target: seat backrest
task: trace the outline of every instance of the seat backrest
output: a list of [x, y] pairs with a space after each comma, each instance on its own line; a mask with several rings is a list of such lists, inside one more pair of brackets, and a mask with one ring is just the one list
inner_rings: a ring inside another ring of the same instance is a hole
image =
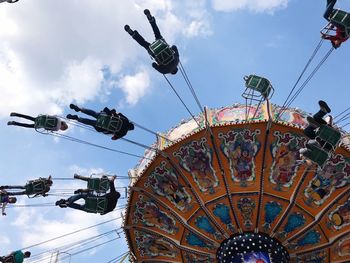
[[174, 60], [174, 55], [175, 53], [170, 47], [164, 40], [165, 39], [159, 39], [157, 40], [151, 44], [149, 48], [158, 64], [162, 65], [166, 65], [170, 63], [170, 62]]
[[344, 27], [346, 35], [348, 38], [350, 35], [350, 14], [344, 11], [338, 9], [334, 9], [330, 15], [330, 17], [329, 18], [331, 23], [336, 25], [340, 25]]
[[314, 145], [307, 145], [308, 150], [304, 153], [303, 152], [304, 157], [308, 158], [309, 159], [313, 162], [317, 164], [321, 167], [323, 167], [323, 166], [328, 159], [329, 157], [329, 153], [321, 148], [318, 147]]
[[270, 81], [265, 78], [257, 76], [258, 75], [250, 75], [245, 79], [246, 81], [246, 87], [257, 91], [265, 98], [268, 98], [272, 89], [272, 87]]
[[102, 113], [100, 113], [97, 119], [96, 123], [96, 127], [98, 127], [110, 132], [115, 133], [119, 132], [121, 130], [123, 123], [123, 122], [119, 116], [112, 116]]
[[341, 134], [340, 131], [328, 125], [321, 125], [316, 131], [316, 137], [328, 143], [334, 148], [336, 148], [341, 138]]
[[48, 130], [52, 130], [57, 126], [58, 120], [56, 117], [47, 115], [39, 115], [35, 120], [35, 129], [40, 129], [42, 128]]
[[106, 210], [107, 206], [107, 199], [103, 197], [97, 197], [94, 196], [86, 198], [85, 205], [85, 209], [87, 212], [98, 213], [102, 213]]
[[87, 185], [88, 189], [96, 191], [98, 193], [104, 193], [108, 191], [109, 189], [109, 181], [108, 177], [103, 177], [101, 178], [90, 178], [88, 179], [88, 183]]

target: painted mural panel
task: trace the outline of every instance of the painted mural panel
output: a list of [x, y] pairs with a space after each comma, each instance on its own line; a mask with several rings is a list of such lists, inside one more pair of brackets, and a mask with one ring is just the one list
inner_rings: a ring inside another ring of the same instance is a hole
[[297, 173], [298, 168], [301, 164], [301, 158], [299, 153], [299, 149], [302, 148], [305, 143], [306, 139], [295, 133], [291, 133], [289, 132], [283, 133], [279, 131], [274, 131], [274, 140], [270, 145], [270, 149], [271, 155], [273, 159], [268, 178], [270, 183], [273, 185], [273, 189], [277, 191], [288, 191], [292, 186]]
[[174, 205], [176, 209], [183, 212], [187, 212], [193, 209], [194, 198], [191, 193], [191, 190], [186, 187], [184, 182], [180, 178], [175, 169], [174, 169], [165, 162], [162, 162], [159, 166], [155, 167], [155, 169], [151, 172], [143, 186], [146, 188], [151, 188], [159, 196], [164, 197]]
[[160, 206], [155, 202], [144, 196], [140, 194], [138, 197], [138, 201], [136, 202], [132, 220], [132, 224], [142, 224], [143, 226], [152, 227], [156, 228], [167, 234], [174, 235], [178, 233], [180, 226], [176, 219], [168, 212], [164, 208]]
[[208, 145], [206, 137], [199, 140], [195, 140], [191, 141], [183, 146], [177, 151], [174, 152], [173, 155], [178, 158], [180, 166], [189, 173], [190, 173], [197, 186], [199, 187], [200, 191], [204, 193], [213, 194], [218, 191], [219, 181], [218, 175], [213, 166], [213, 151]]
[[229, 166], [231, 178], [234, 182], [238, 182], [241, 187], [245, 187], [250, 183], [254, 182], [256, 177], [255, 170], [255, 157], [258, 153], [261, 147], [261, 142], [257, 141], [256, 135], [261, 133], [261, 131], [257, 129], [253, 131], [246, 129], [235, 129], [237, 130], [232, 130], [226, 133], [219, 133], [218, 136], [221, 142], [220, 146], [221, 150], [224, 154], [229, 162]]
[[349, 160], [345, 160], [342, 155], [336, 155], [331, 158], [325, 165], [322, 169], [318, 168], [315, 175], [307, 186], [304, 190], [304, 201], [306, 205], [319, 207], [329, 199], [333, 192], [346, 186], [350, 184], [350, 164]]

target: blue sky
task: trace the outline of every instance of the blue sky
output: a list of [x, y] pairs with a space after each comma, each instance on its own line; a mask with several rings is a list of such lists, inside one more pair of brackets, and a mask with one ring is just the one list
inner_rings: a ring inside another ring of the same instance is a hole
[[[23, 184], [29, 179], [51, 175], [55, 177], [72, 177], [74, 173], [106, 172], [123, 176], [138, 163], [138, 159], [67, 141], [57, 140], [26, 129], [7, 126], [8, 114], [13, 111], [35, 115], [42, 113], [65, 115], [71, 112], [68, 106], [71, 102], [98, 110], [105, 106], [114, 107], [135, 122], [155, 131], [165, 131], [189, 116], [160, 74], [153, 70], [149, 56], [123, 29], [125, 23], [138, 30], [149, 42], [153, 39], [152, 31], [142, 10], [148, 7], [156, 17], [161, 31], [168, 42], [178, 45], [181, 60], [202, 104], [211, 107], [227, 106], [237, 102], [244, 103], [241, 94], [244, 87], [243, 76], [253, 73], [269, 78], [276, 91], [272, 103], [282, 104], [320, 39], [320, 30], [326, 23], [322, 16], [327, 0], [308, 1], [298, 0], [222, 0], [203, 1], [147, 0], [116, 1], [76, 0], [46, 1], [21, 0], [16, 4], [0, 3], [0, 14], [0, 147], [0, 184]], [[120, 217], [120, 210], [104, 216], [85, 214], [81, 212], [53, 207], [31, 208], [8, 209], [8, 216], [0, 218], [0, 230], [1, 254], [114, 218]], [[349, 106], [348, 65], [347, 60], [350, 56], [349, 42], [333, 53], [292, 105], [308, 112], [318, 111], [317, 100], [322, 99], [327, 101], [336, 115]], [[72, 257], [72, 262], [106, 262], [127, 250], [126, 240], [122, 237], [104, 247]], [[108, 137], [75, 128], [69, 131], [69, 135], [102, 145], [137, 154], [143, 154], [143, 149], [122, 141], [111, 141]], [[179, 73], [169, 77], [186, 103], [194, 113], [199, 113], [196, 105]], [[87, 238], [121, 226], [121, 219], [111, 223], [70, 237], [65, 243]], [[127, 138], [149, 145], [155, 141], [154, 136], [136, 128]], [[85, 186], [81, 182], [54, 181], [54, 189], [71, 189]], [[20, 204], [53, 203], [58, 197], [31, 199], [20, 198]], [[35, 254], [63, 245], [61, 243], [48, 243], [32, 250]], [[325, 40], [314, 62], [318, 62], [331, 46]], [[337, 6], [344, 10], [350, 10], [350, 1], [339, 0]], [[128, 186], [127, 180], [117, 180], [117, 186]], [[119, 205], [125, 204], [126, 200], [120, 200]]]

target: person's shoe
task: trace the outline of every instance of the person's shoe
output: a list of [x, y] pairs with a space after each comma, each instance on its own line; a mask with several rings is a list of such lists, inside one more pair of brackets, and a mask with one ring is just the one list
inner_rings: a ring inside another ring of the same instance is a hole
[[78, 112], [81, 110], [77, 105], [71, 104], [68, 106], [75, 111]]
[[320, 100], [318, 103], [320, 107], [323, 112], [330, 113], [331, 111], [331, 110], [325, 101]]
[[15, 122], [14, 121], [10, 121], [6, 124], [9, 125], [15, 125]]
[[78, 189], [74, 191], [74, 194], [78, 194], [83, 192], [83, 189]]
[[65, 199], [61, 199], [57, 201], [56, 201], [55, 205], [61, 207], [62, 208], [66, 208], [67, 207], [66, 200]]
[[78, 179], [80, 179], [80, 175], [76, 174], [74, 174], [73, 178]]
[[153, 17], [148, 9], [146, 9], [145, 8], [144, 13], [147, 17], [148, 20], [151, 21], [153, 20]]
[[10, 116], [17, 116], [17, 113], [13, 112], [12, 113], [11, 111]]
[[132, 37], [134, 35], [134, 31], [131, 29], [129, 25], [125, 25], [124, 28], [126, 32], [128, 32]]
[[69, 115], [65, 116], [69, 119], [76, 120], [78, 120], [79, 117], [76, 115], [67, 114]]

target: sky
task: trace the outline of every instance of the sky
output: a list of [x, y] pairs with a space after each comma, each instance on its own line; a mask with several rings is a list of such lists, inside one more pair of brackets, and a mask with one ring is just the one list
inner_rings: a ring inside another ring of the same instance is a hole
[[[270, 80], [275, 90], [272, 102], [282, 105], [320, 39], [320, 31], [327, 23], [322, 17], [327, 0], [157, 0], [104, 1], [90, 0], [22, 0], [13, 4], [0, 2], [0, 184], [24, 184], [27, 180], [51, 175], [55, 178], [72, 178], [75, 172], [85, 175], [104, 172], [126, 177], [129, 170], [136, 166], [140, 159], [40, 134], [32, 130], [6, 125], [10, 112], [19, 112], [35, 116], [39, 114], [55, 114], [62, 116], [72, 112], [68, 106], [71, 102], [98, 111], [106, 106], [117, 109], [133, 121], [154, 131], [165, 131], [175, 126], [182, 120], [190, 117], [165, 81], [164, 77], [153, 69], [149, 55], [124, 30], [124, 25], [129, 24], [132, 29], [137, 29], [150, 43], [154, 38], [151, 28], [143, 12], [146, 7], [155, 15], [162, 34], [168, 43], [176, 44], [180, 53], [180, 58], [202, 105], [213, 108], [245, 102], [241, 96], [244, 89], [243, 76], [253, 74], [264, 76]], [[68, 243], [86, 239], [122, 227], [122, 209], [103, 216], [50, 206], [8, 208], [6, 216], [0, 217], [0, 254], [27, 247], [61, 235], [115, 218], [112, 222], [72, 235], [67, 239], [50, 242], [30, 249], [36, 254], [55, 249]], [[350, 41], [334, 51], [292, 105], [311, 113], [318, 110], [317, 100], [326, 100], [335, 116], [349, 106], [349, 69], [347, 61], [350, 56]], [[128, 250], [125, 238], [122, 234], [119, 239], [97, 248], [71, 257], [71, 262], [107, 262]], [[121, 141], [111, 141], [108, 137], [70, 126], [68, 135], [97, 144], [140, 155], [145, 151], [141, 147]], [[198, 109], [180, 74], [168, 77], [191, 111], [198, 115]], [[149, 145], [155, 141], [155, 136], [137, 128], [125, 138]], [[52, 196], [44, 198], [29, 199], [21, 197], [18, 203], [24, 205], [54, 203], [59, 197]], [[53, 189], [72, 189], [85, 187], [83, 182], [55, 180]], [[331, 46], [325, 41], [310, 67], [314, 68]], [[350, 10], [350, 0], [338, 0], [337, 7], [344, 10]], [[117, 179], [116, 187], [128, 187], [128, 180]], [[113, 233], [94, 244], [118, 237]], [[69, 262], [69, 258], [62, 252], [59, 262]], [[127, 199], [120, 199], [117, 207], [123, 207]]]

